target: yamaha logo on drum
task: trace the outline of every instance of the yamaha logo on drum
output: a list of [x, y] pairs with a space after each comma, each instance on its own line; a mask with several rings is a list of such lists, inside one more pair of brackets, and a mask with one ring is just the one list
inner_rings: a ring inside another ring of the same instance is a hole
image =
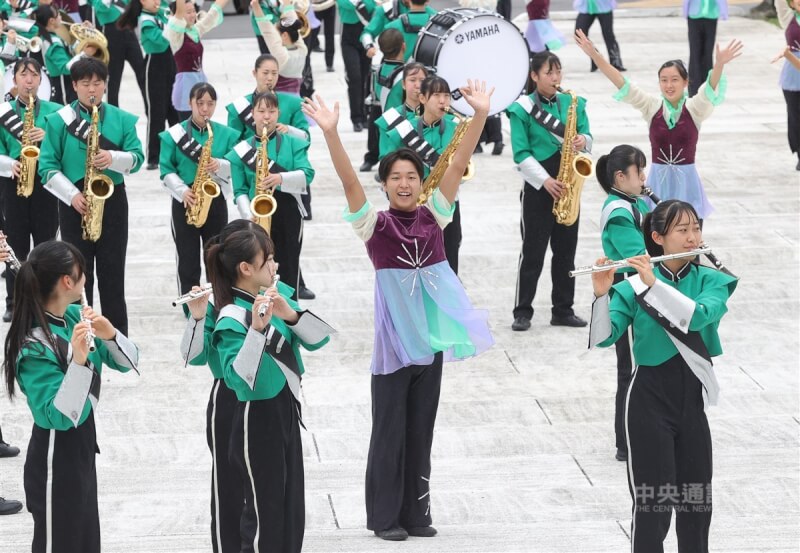
[[501, 33], [500, 30], [499, 24], [494, 24], [463, 33], [459, 33], [455, 35], [455, 40], [456, 44], [462, 44], [465, 40], [468, 42]]

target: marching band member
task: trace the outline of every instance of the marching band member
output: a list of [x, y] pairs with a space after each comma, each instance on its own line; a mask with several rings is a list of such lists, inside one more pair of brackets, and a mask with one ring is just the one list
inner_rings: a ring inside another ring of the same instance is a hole
[[649, 125], [652, 167], [648, 179], [648, 185], [660, 199], [679, 199], [692, 204], [702, 221], [714, 211], [706, 195], [694, 161], [701, 123], [711, 115], [715, 107], [723, 101], [728, 82], [723, 75], [724, 66], [741, 54], [742, 43], [734, 39], [724, 49], [718, 46], [714, 68], [701, 88], [702, 93], [687, 99], [688, 74], [682, 60], [669, 60], [659, 68], [658, 75], [661, 95], [657, 96], [646, 93], [627, 79], [601, 56], [592, 43], [581, 31], [576, 31], [576, 42], [587, 55], [591, 57], [606, 77], [619, 89], [614, 98], [629, 104], [640, 112]]
[[308, 121], [301, 110], [302, 100], [297, 96], [282, 92], [276, 92], [274, 89], [278, 79], [278, 63], [275, 57], [270, 54], [262, 54], [256, 59], [254, 69], [252, 73], [256, 81], [256, 88], [254, 92], [238, 98], [226, 107], [228, 115], [228, 126], [240, 133], [240, 140], [247, 140], [255, 135], [255, 124], [252, 113], [252, 103], [254, 96], [266, 92], [272, 92], [278, 97], [280, 114], [277, 126], [278, 132], [309, 141], [310, 137]]
[[367, 57], [372, 58], [377, 54], [376, 44], [376, 40], [382, 33], [388, 23], [394, 21], [401, 15], [409, 12], [410, 0], [388, 0], [376, 5], [376, 9], [373, 12], [368, 23], [364, 28], [359, 38], [361, 43], [365, 50]]
[[[225, 157], [230, 162], [235, 202], [242, 218], [251, 218], [250, 201], [263, 187], [271, 191], [277, 203], [277, 209], [272, 217], [270, 236], [275, 248], [275, 258], [281, 267], [281, 280], [292, 288], [292, 299], [296, 300], [299, 286], [299, 260], [302, 247], [304, 210], [301, 195], [306, 194], [315, 172], [309, 162], [307, 154], [309, 143], [302, 139], [278, 132], [276, 127], [279, 116], [278, 100], [274, 93], [264, 92], [253, 97], [252, 111], [256, 132], [254, 137], [238, 143]], [[261, 135], [266, 128], [268, 143], [269, 174], [262, 183], [255, 183], [257, 152], [261, 146]]]
[[689, 49], [689, 96], [693, 97], [698, 91], [700, 87], [713, 67], [713, 57], [716, 40], [717, 23], [719, 19], [727, 20], [728, 16], [727, 0], [683, 0], [683, 16], [687, 18]]
[[168, 39], [175, 60], [176, 70], [175, 82], [172, 91], [172, 104], [181, 120], [189, 118], [192, 114], [190, 103], [190, 91], [195, 84], [209, 81], [203, 71], [203, 46], [201, 42], [202, 36], [223, 22], [223, 10], [229, 0], [217, 0], [211, 7], [210, 11], [198, 13], [193, 0], [177, 0], [174, 4], [174, 14], [169, 19], [164, 32]]
[[[41, 179], [35, 169], [28, 176], [32, 187], [25, 191], [20, 190], [19, 176], [22, 167], [20, 162], [22, 145], [21, 140], [25, 139], [32, 145], [38, 145], [44, 137], [45, 120], [48, 115], [58, 110], [61, 106], [55, 103], [39, 100], [37, 95], [41, 80], [41, 65], [33, 58], [20, 58], [14, 66], [14, 83], [17, 93], [16, 99], [0, 104], [0, 184], [3, 188], [3, 211], [8, 242], [21, 262], [25, 260], [30, 250], [30, 239], [36, 245], [55, 238], [58, 227], [58, 215], [57, 200], [44, 190]], [[14, 276], [12, 271], [6, 275], [6, 309], [2, 319], [10, 322], [14, 303]], [[29, 107], [30, 98], [34, 98], [32, 125], [26, 137], [23, 131]]]
[[786, 0], [786, 4], [782, 0], [778, 0], [775, 4], [779, 21], [784, 30], [786, 42], [786, 46], [782, 56], [786, 60], [781, 72], [780, 81], [787, 107], [787, 118], [788, 140], [791, 151], [797, 155], [798, 161], [795, 169], [800, 171], [800, 0]]
[[130, 29], [120, 29], [116, 23], [128, 4], [128, 0], [88, 0], [94, 13], [95, 19], [99, 29], [107, 39], [109, 55], [109, 74], [107, 94], [108, 103], [115, 106], [119, 107], [119, 94], [125, 62], [127, 61], [134, 72], [144, 102], [146, 103], [145, 66], [141, 48], [135, 33]]
[[[212, 548], [215, 553], [237, 553], [241, 551], [240, 523], [244, 500], [243, 487], [235, 467], [229, 459], [228, 451], [237, 399], [234, 391], [225, 384], [218, 354], [212, 343], [212, 336], [219, 312], [209, 295], [204, 295], [187, 303], [190, 316], [180, 345], [182, 357], [188, 365], [198, 366], [207, 364], [214, 378], [206, 413], [206, 431], [207, 441], [212, 457], [212, 490], [210, 503]], [[254, 223], [246, 219], [237, 219], [224, 227], [208, 244], [224, 242], [228, 236], [237, 231], [247, 231], [256, 232]], [[195, 286], [193, 291], [199, 291], [201, 287]]]
[[100, 395], [102, 369], [104, 365], [120, 372], [138, 369], [138, 348], [105, 317], [97, 314], [90, 307], [82, 308], [74, 303], [80, 300], [85, 281], [83, 256], [75, 246], [67, 242], [52, 240], [36, 246], [21, 267], [16, 282], [17, 302], [5, 344], [3, 365], [8, 393], [13, 397], [16, 383], [25, 395], [34, 420], [24, 471], [26, 503], [34, 522], [32, 549], [34, 553], [61, 551], [101, 552], [100, 527], [97, 498], [95, 413]]
[[333, 72], [334, 68], [335, 42], [334, 37], [336, 29], [336, 4], [335, 0], [312, 0], [311, 7], [317, 18], [321, 23], [323, 27], [325, 43], [324, 53], [327, 72]]
[[[643, 152], [634, 146], [620, 145], [612, 149], [609, 154], [600, 156], [596, 161], [595, 175], [602, 188], [608, 196], [602, 208], [600, 225], [602, 246], [606, 257], [610, 259], [619, 260], [646, 254], [642, 225], [643, 217], [651, 210], [641, 198], [646, 177], [644, 170], [646, 158]], [[632, 337], [630, 331], [622, 335], [615, 344], [617, 363], [617, 385], [615, 409], [616, 460], [627, 461], [627, 448], [624, 425], [624, 400], [633, 369], [631, 351]], [[635, 273], [633, 269], [626, 267], [618, 270], [613, 277], [616, 284]]]
[[380, 213], [370, 204], [338, 134], [339, 104], [331, 111], [318, 95], [317, 102], [307, 101], [303, 109], [323, 130], [335, 169], [343, 185], [347, 203], [344, 216], [364, 243], [376, 271], [375, 340], [371, 366], [372, 428], [366, 478], [367, 528], [384, 540], [399, 541], [411, 536], [434, 537], [430, 507], [431, 449], [444, 360], [456, 360], [478, 355], [494, 343], [487, 325], [488, 312], [473, 309], [461, 283], [446, 261], [442, 230], [451, 221], [457, 190], [488, 113], [492, 90], [487, 92], [485, 82], [472, 82], [460, 91], [476, 113], [442, 178], [425, 205], [418, 208], [424, 164], [415, 152], [404, 147], [382, 159], [378, 172], [391, 207]]
[[[160, 171], [163, 184], [171, 196], [172, 232], [177, 252], [177, 268], [180, 294], [187, 293], [201, 278], [201, 252], [206, 244], [221, 231], [228, 221], [227, 202], [232, 199], [233, 193], [230, 183], [230, 162], [222, 158], [238, 143], [238, 133], [221, 124], [210, 121], [216, 108], [217, 92], [210, 84], [201, 82], [194, 85], [189, 94], [190, 118], [161, 133]], [[204, 147], [210, 138], [207, 125], [211, 126], [213, 140], [209, 158], [204, 170], [219, 187], [220, 195], [204, 200], [210, 203], [205, 221], [187, 222], [187, 215], [200, 199], [196, 195], [194, 181], [198, 176], [198, 164], [202, 159], [205, 151]]]
[[375, 0], [337, 0], [342, 25], [341, 42], [342, 57], [344, 62], [351, 120], [354, 132], [360, 132], [365, 128], [366, 118], [364, 102], [368, 86], [371, 62], [360, 40], [362, 32], [375, 11]]
[[281, 0], [281, 14], [276, 24], [266, 19], [258, 0], [251, 0], [251, 7], [255, 15], [258, 27], [269, 49], [269, 53], [278, 61], [279, 77], [275, 85], [275, 90], [299, 95], [308, 49], [299, 34], [302, 24], [295, 11], [293, 0]]
[[[613, 29], [613, 12], [617, 4], [616, 0], [573, 0], [573, 7], [578, 13], [575, 25], [576, 34], [579, 31], [587, 35], [596, 18], [600, 21], [601, 29], [608, 53], [611, 65], [619, 71], [626, 71], [622, 63], [620, 51]], [[593, 59], [590, 67], [592, 72], [597, 71], [597, 65]]]
[[[551, 326], [583, 327], [588, 323], [573, 313], [574, 281], [568, 274], [573, 268], [578, 236], [578, 222], [570, 226], [558, 224], [553, 213], [554, 202], [563, 195], [564, 183], [557, 181], [561, 161], [562, 143], [558, 140], [564, 136], [568, 108], [571, 102], [570, 95], [556, 92], [562, 80], [561, 62], [555, 54], [546, 51], [535, 54], [531, 59], [531, 79], [535, 86], [532, 94], [521, 97], [507, 108], [511, 126], [511, 138], [514, 161], [524, 180], [521, 193], [522, 215], [521, 225], [522, 245], [519, 261], [512, 329], [518, 331], [524, 331], [530, 328], [537, 285], [543, 268], [548, 241], [553, 252], [551, 271], [553, 285]], [[584, 98], [578, 98], [577, 111], [577, 134], [572, 146], [577, 152], [590, 152], [592, 141]]]
[[[275, 551], [297, 553], [301, 552], [305, 522], [304, 474], [300, 426], [300, 380], [305, 368], [298, 347], [315, 351], [328, 342], [331, 329], [309, 312], [303, 311], [288, 296], [292, 292], [274, 281], [278, 267], [273, 256], [274, 248], [264, 228], [254, 225], [249, 229], [228, 233], [206, 251], [210, 277], [219, 314], [213, 333], [211, 347], [216, 350], [225, 382], [235, 393], [238, 400], [235, 408], [229, 454], [244, 486], [245, 501], [240, 523], [241, 547], [243, 551]], [[263, 295], [258, 294], [262, 288], [267, 288]]]
[[384, 111], [396, 106], [406, 118], [411, 119], [420, 111], [421, 107], [420, 97], [421, 85], [428, 76], [428, 70], [422, 63], [416, 62], [405, 63], [402, 75], [402, 91], [399, 99], [393, 87], [384, 106]]
[[[53, 5], [40, 5], [35, 12], [35, 18], [42, 41], [42, 49], [46, 70], [53, 88], [53, 101], [60, 104], [64, 104], [75, 101], [76, 95], [70, 81], [70, 66], [84, 56], [72, 54], [68, 45], [55, 33], [63, 24], [60, 13]], [[86, 55], [94, 55], [94, 46], [87, 46]]]
[[140, 26], [140, 41], [145, 54], [145, 79], [146, 99], [145, 106], [148, 119], [147, 126], [147, 170], [157, 170], [160, 151], [160, 142], [159, 135], [167, 124], [171, 126], [178, 123], [178, 115], [170, 100], [175, 79], [176, 65], [165, 30], [168, 20], [163, 10], [160, 9], [160, 0], [131, 0], [117, 22], [118, 28], [133, 30]]
[[[676, 511], [676, 531], [679, 551], [707, 552], [712, 509], [712, 444], [705, 407], [716, 404], [719, 388], [714, 373], [711, 358], [722, 353], [718, 331], [720, 320], [727, 311], [727, 301], [736, 288], [737, 280], [721, 271], [695, 264], [686, 258], [666, 260], [651, 268], [649, 256], [645, 255], [627, 259], [637, 274], [613, 286], [614, 271], [597, 272], [592, 274], [595, 299], [593, 306], [590, 345], [610, 346], [633, 325], [633, 355], [636, 367], [627, 392], [625, 425], [628, 450], [628, 477], [632, 500], [631, 546], [633, 552], [663, 552], [663, 541], [669, 529], [672, 510]], [[643, 231], [648, 255], [688, 253], [700, 246], [702, 238], [698, 216], [690, 204], [675, 200], [661, 202], [643, 221]], [[597, 263], [608, 261], [604, 256]]]
[[428, 22], [437, 12], [429, 6], [429, 0], [410, 0], [409, 11], [400, 15], [395, 19], [386, 24], [385, 29], [395, 29], [402, 32], [406, 45], [404, 57], [404, 61], [408, 61], [414, 52], [418, 37], [418, 33], [423, 29]]
[[535, 53], [547, 50], [556, 50], [563, 46], [565, 41], [563, 36], [555, 27], [549, 17], [550, 0], [530, 0], [526, 5], [527, 12], [529, 21], [526, 29], [525, 36], [531, 52]]
[[47, 119], [45, 137], [42, 143], [39, 164], [39, 173], [46, 189], [59, 199], [59, 220], [62, 239], [77, 246], [86, 260], [86, 296], [90, 306], [92, 302], [96, 267], [103, 314], [118, 329], [126, 335], [128, 330], [127, 309], [125, 298], [125, 264], [128, 236], [128, 206], [124, 176], [139, 170], [144, 158], [141, 145], [136, 133], [137, 116], [101, 102], [98, 109], [100, 144], [93, 163], [94, 168], [111, 179], [114, 185], [112, 194], [104, 203], [101, 238], [94, 242], [83, 239], [82, 220], [87, 208], [87, 201], [83, 192], [86, 169], [87, 139], [91, 129], [92, 108], [103, 96], [108, 73], [106, 65], [93, 57], [78, 60], [71, 68], [71, 78], [78, 97], [77, 101], [65, 106]]
[[[274, 24], [280, 19], [280, 9], [279, 0], [261, 0], [260, 5], [263, 15], [264, 20]], [[257, 39], [260, 53], [263, 55], [271, 53], [260, 31], [256, 15], [251, 4], [250, 13], [251, 24], [253, 32]]]

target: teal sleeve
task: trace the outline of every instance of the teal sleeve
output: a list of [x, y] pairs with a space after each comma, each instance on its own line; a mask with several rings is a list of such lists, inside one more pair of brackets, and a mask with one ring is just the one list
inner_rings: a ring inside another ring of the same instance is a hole
[[355, 213], [350, 213], [349, 208], [345, 207], [342, 217], [346, 222], [351, 223], [360, 219], [364, 217], [372, 206], [372, 204], [367, 200], [361, 208]]
[[[55, 397], [63, 381], [64, 374], [55, 359], [50, 357], [50, 352], [37, 348], [35, 352], [32, 347], [26, 347], [17, 362], [17, 373], [20, 386], [26, 397], [35, 422], [41, 427], [59, 430], [68, 430], [74, 427], [72, 421], [54, 406]], [[88, 416], [91, 407], [90, 402], [86, 401], [78, 423], [84, 422]]]
[[231, 164], [231, 176], [234, 199], [242, 195], [249, 196], [250, 187], [246, 177], [245, 166], [235, 151], [231, 150], [225, 157]]
[[716, 325], [727, 312], [727, 301], [736, 285], [736, 281], [723, 273], [709, 271], [704, 278], [702, 291], [697, 297], [693, 298], [695, 302], [695, 309], [689, 325], [689, 331], [695, 331], [700, 330], [709, 325]]
[[583, 98], [579, 98], [578, 103], [577, 132], [580, 134], [591, 136], [589, 121], [588, 116], [586, 110], [586, 100]]
[[159, 134], [160, 142], [160, 153], [159, 158], [160, 178], [163, 179], [167, 175], [173, 173], [179, 176], [177, 165], [176, 154], [177, 149], [172, 137], [168, 131], [163, 131]]
[[140, 31], [140, 41], [145, 54], [153, 54], [162, 53], [169, 49], [169, 41], [163, 36], [162, 31], [154, 22], [147, 21], [142, 23]]
[[518, 164], [529, 157], [535, 158], [528, 136], [528, 122], [524, 120], [517, 114], [513, 112], [508, 112], [510, 122], [511, 140], [512, 150], [514, 163]]
[[9, 133], [3, 127], [0, 131], [0, 155], [11, 156], [11, 150], [9, 142], [9, 139], [13, 139]]
[[47, 183], [52, 173], [56, 171], [62, 171], [62, 162], [65, 127], [62, 118], [55, 112], [47, 118], [45, 136], [40, 146], [40, 153], [38, 167], [38, 172], [43, 183]]
[[646, 253], [643, 234], [636, 226], [632, 220], [625, 216], [612, 216], [603, 232], [604, 243], [607, 240], [618, 253], [625, 259]]
[[[609, 309], [612, 331], [611, 336], [597, 345], [600, 347], [609, 347], [615, 343], [627, 330], [632, 323], [635, 312], [635, 302], [634, 293], [629, 283], [623, 282], [611, 288]], [[595, 301], [603, 301], [602, 298]]]
[[377, 38], [384, 29], [387, 21], [386, 20], [385, 11], [382, 9], [376, 9], [371, 17], [369, 22], [363, 30], [359, 39], [368, 33], [373, 39], [373, 41], [377, 42]]
[[711, 71], [709, 71], [709, 79], [706, 80], [705, 95], [714, 106], [718, 106], [724, 101], [727, 89], [727, 78], [724, 74], [721, 76], [717, 86], [717, 90], [712, 89], [710, 82], [710, 77]]
[[236, 112], [235, 108], [233, 104], [229, 104], [226, 108], [228, 115], [227, 122], [227, 126], [239, 133], [239, 136], [243, 138], [245, 127], [244, 123], [241, 120]]
[[50, 78], [69, 74], [69, 70], [66, 67], [71, 58], [67, 50], [64, 45], [59, 43], [60, 44], [52, 44], [47, 50], [45, 54], [45, 65]]
[[293, 146], [293, 170], [302, 170], [305, 175], [307, 185], [313, 181], [315, 175], [315, 171], [309, 161], [307, 153], [310, 145], [307, 141], [295, 140]]
[[122, 114], [124, 132], [123, 139], [122, 150], [134, 155], [134, 164], [129, 173], [137, 172], [142, 166], [144, 159], [144, 154], [142, 145], [136, 131], [136, 122], [139, 117], [126, 113]]

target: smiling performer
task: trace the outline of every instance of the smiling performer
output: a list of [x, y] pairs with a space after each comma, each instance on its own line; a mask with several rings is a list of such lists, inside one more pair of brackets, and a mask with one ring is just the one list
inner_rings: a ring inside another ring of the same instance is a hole
[[303, 110], [321, 126], [337, 173], [342, 182], [347, 202], [344, 218], [364, 242], [376, 272], [375, 293], [375, 340], [371, 367], [372, 429], [366, 478], [367, 528], [383, 539], [398, 541], [411, 536], [434, 537], [430, 507], [431, 449], [444, 361], [463, 359], [480, 354], [494, 343], [487, 324], [488, 312], [474, 309], [444, 255], [443, 230], [451, 220], [458, 187], [487, 117], [492, 90], [487, 92], [485, 82], [472, 82], [460, 91], [476, 113], [447, 167], [437, 189], [430, 191], [428, 202], [418, 207], [424, 164], [415, 152], [405, 147], [384, 157], [377, 172], [390, 202], [389, 210], [379, 212], [368, 201], [338, 134], [339, 104], [331, 111], [318, 95], [317, 102], [306, 101]]
[[715, 107], [723, 101], [727, 85], [723, 72], [724, 66], [741, 54], [742, 43], [734, 39], [724, 48], [717, 46], [715, 62], [706, 82], [700, 87], [698, 94], [687, 99], [688, 71], [681, 60], [671, 60], [664, 63], [658, 72], [661, 95], [657, 96], [646, 93], [628, 80], [601, 55], [582, 31], [577, 30], [575, 41], [601, 71], [619, 90], [614, 96], [615, 100], [627, 102], [640, 112], [649, 126], [652, 165], [647, 184], [660, 199], [678, 199], [692, 204], [702, 221], [713, 212], [713, 208], [706, 196], [695, 162], [695, 157], [701, 123], [711, 115]]
[[[737, 280], [721, 271], [693, 263], [689, 258], [666, 260], [652, 267], [648, 255], [627, 259], [638, 274], [612, 287], [615, 272], [609, 270], [592, 273], [595, 300], [593, 305], [590, 345], [611, 346], [632, 324], [634, 333], [633, 354], [636, 366], [626, 397], [626, 433], [628, 449], [628, 477], [632, 500], [631, 544], [633, 553], [663, 552], [663, 541], [669, 529], [673, 508], [676, 512], [677, 551], [707, 552], [712, 509], [712, 441], [704, 407], [716, 404], [719, 390], [711, 358], [722, 353], [718, 331], [720, 320], [727, 311], [727, 301], [736, 288]], [[643, 230], [648, 254], [654, 256], [685, 253], [698, 248], [702, 240], [698, 216], [690, 204], [673, 200], [661, 202], [643, 221]], [[608, 259], [603, 257], [596, 264], [605, 263]]]

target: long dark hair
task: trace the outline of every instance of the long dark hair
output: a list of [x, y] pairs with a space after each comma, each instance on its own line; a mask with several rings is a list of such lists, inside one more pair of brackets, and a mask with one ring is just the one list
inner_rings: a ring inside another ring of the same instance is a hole
[[39, 5], [34, 12], [34, 19], [41, 38], [49, 42], [51, 41], [51, 33], [45, 29], [49, 20], [58, 17], [58, 11], [54, 5], [49, 4], [47, 5]]
[[[443, 78], [434, 74], [433, 75], [429, 74], [422, 82], [420, 88], [420, 95], [424, 95], [428, 99], [432, 94], [443, 93], [450, 94], [451, 92], [448, 82]], [[421, 116], [424, 112], [424, 105], [421, 103], [419, 107], [419, 115]]]
[[212, 284], [216, 308], [218, 310], [233, 302], [232, 289], [239, 277], [239, 264], [243, 262], [252, 263], [260, 251], [266, 264], [269, 256], [274, 254], [274, 246], [269, 236], [263, 228], [250, 221], [240, 219], [232, 222], [225, 226], [218, 236], [210, 242], [205, 251], [205, 257], [208, 279]]
[[25, 343], [32, 328], [36, 325], [42, 328], [48, 337], [52, 338], [46, 318], [44, 304], [52, 294], [60, 278], [65, 275], [74, 276], [76, 266], [79, 272], [77, 279], [82, 275], [85, 269], [84, 259], [80, 251], [73, 245], [67, 242], [50, 240], [35, 247], [21, 266], [15, 278], [14, 296], [15, 302], [11, 324], [5, 341], [3, 369], [5, 373], [6, 386], [9, 397], [13, 397], [15, 390], [15, 380], [17, 372], [17, 359]]
[[617, 171], [626, 172], [630, 166], [634, 165], [641, 171], [646, 165], [646, 156], [640, 149], [630, 145], [624, 144], [613, 148], [609, 154], [600, 156], [597, 160], [595, 166], [595, 175], [603, 190], [608, 194], [615, 183], [615, 175]]
[[135, 30], [138, 25], [138, 20], [143, 10], [141, 0], [131, 0], [122, 14], [121, 14], [116, 23], [117, 28], [123, 30], [129, 29], [130, 30]]
[[666, 200], [659, 203], [652, 212], [648, 213], [645, 217], [642, 225], [647, 253], [652, 256], [659, 256], [664, 254], [663, 247], [655, 242], [652, 237], [652, 233], [655, 232], [662, 236], [668, 234], [672, 229], [680, 220], [681, 216], [688, 213], [695, 221], [699, 222], [700, 220], [694, 208], [691, 204], [678, 200]]
[[555, 67], [561, 69], [562, 65], [558, 56], [550, 51], [546, 50], [532, 55], [530, 59], [530, 69], [528, 77], [527, 90], [527, 94], [532, 94], [536, 89], [536, 82], [531, 78], [531, 73], [538, 73], [545, 66], [549, 69]]

